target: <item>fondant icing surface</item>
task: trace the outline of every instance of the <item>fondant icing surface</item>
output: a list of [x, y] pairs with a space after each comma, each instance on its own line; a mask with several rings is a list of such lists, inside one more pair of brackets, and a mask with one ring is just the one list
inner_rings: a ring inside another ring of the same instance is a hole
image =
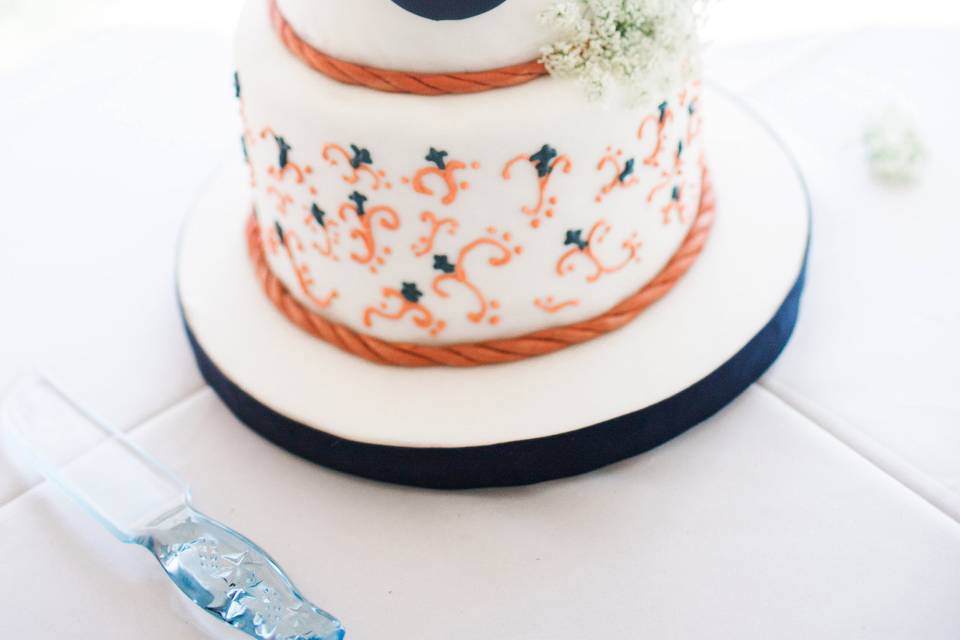
[[434, 97], [388, 94], [340, 84], [312, 71], [288, 53], [264, 19], [262, 3], [256, 0], [249, 5], [240, 29], [237, 58], [239, 91], [245, 124], [244, 147], [249, 160], [253, 197], [270, 269], [302, 305], [349, 329], [389, 341], [442, 345], [511, 337], [596, 317], [633, 294], [660, 272], [682, 244], [698, 211], [703, 163], [699, 82], [679, 87], [662, 101], [639, 108], [588, 102], [576, 87], [550, 78], [482, 94]]

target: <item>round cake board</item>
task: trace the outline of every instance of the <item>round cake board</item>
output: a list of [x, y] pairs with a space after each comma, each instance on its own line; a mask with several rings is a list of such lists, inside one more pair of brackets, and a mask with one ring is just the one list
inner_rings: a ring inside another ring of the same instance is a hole
[[243, 231], [250, 208], [246, 169], [240, 162], [224, 167], [201, 196], [182, 234], [178, 263], [179, 298], [188, 335], [204, 378], [242, 422], [279, 446], [325, 466], [377, 480], [434, 488], [469, 488], [528, 484], [587, 472], [653, 448], [713, 415], [751, 385], [783, 351], [794, 326], [803, 285], [810, 224], [808, 192], [794, 162], [772, 131], [752, 113], [727, 95], [708, 91], [706, 145], [718, 201], [717, 220], [706, 249], [692, 269], [667, 296], [622, 329], [585, 344], [511, 364], [461, 369], [442, 367], [414, 369], [375, 365], [340, 351], [300, 330], [275, 309], [260, 287], [247, 256]]

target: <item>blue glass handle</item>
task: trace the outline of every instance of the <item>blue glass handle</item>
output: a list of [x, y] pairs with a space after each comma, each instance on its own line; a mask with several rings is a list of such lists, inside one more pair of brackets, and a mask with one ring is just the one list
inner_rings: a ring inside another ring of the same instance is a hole
[[303, 597], [278, 565], [257, 545], [236, 531], [185, 506], [159, 523], [146, 529], [143, 536], [136, 541], [153, 553], [169, 577], [185, 595], [206, 612], [254, 638], [266, 640], [342, 640], [345, 632], [337, 619], [312, 604]]
[[342, 640], [345, 632], [337, 619], [305, 600], [278, 565], [256, 544], [232, 529], [192, 509], [188, 486], [167, 468], [72, 401], [53, 383], [35, 375], [18, 382], [0, 406], [0, 426], [18, 452], [122, 542], [140, 544], [152, 552], [176, 586], [202, 610], [258, 640]]

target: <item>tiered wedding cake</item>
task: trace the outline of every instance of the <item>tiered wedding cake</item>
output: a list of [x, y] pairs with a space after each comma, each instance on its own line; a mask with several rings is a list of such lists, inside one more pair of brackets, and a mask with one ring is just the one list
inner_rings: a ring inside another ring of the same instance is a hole
[[[808, 198], [795, 164], [771, 130], [735, 98], [715, 88], [701, 93], [698, 36], [701, 0], [249, 0], [238, 31], [236, 87], [242, 117], [244, 158], [226, 166], [200, 197], [180, 245], [178, 291], [187, 333], [204, 378], [242, 422], [277, 444], [317, 463], [369, 478], [433, 488], [468, 488], [527, 484], [582, 473], [648, 450], [707, 419], [749, 387], [781, 353], [794, 327], [803, 286], [809, 223]], [[723, 206], [716, 216], [713, 183]]]
[[702, 114], [696, 58], [695, 14], [692, 1], [561, 0], [250, 0], [239, 30], [236, 86], [244, 120], [243, 146], [254, 196], [247, 240], [265, 291], [286, 316], [306, 330], [354, 354], [380, 363], [411, 366], [484, 364], [508, 361], [558, 350], [622, 326], [670, 290], [700, 252], [714, 216], [701, 140]]

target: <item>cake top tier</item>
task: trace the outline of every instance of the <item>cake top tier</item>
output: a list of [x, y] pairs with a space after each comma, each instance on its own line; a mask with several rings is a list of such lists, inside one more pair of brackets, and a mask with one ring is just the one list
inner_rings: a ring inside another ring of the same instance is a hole
[[280, 11], [300, 37], [317, 49], [341, 59], [375, 67], [422, 72], [479, 71], [536, 60], [543, 46], [550, 42], [551, 35], [538, 18], [555, 0], [277, 0]]
[[696, 75], [699, 55], [698, 26], [706, 0], [269, 0], [270, 20], [290, 51], [313, 68], [340, 81], [385, 91], [430, 95], [473, 92], [513, 86], [539, 78], [548, 72], [555, 77], [580, 81], [595, 98], [617, 85], [632, 99], [661, 97]]

